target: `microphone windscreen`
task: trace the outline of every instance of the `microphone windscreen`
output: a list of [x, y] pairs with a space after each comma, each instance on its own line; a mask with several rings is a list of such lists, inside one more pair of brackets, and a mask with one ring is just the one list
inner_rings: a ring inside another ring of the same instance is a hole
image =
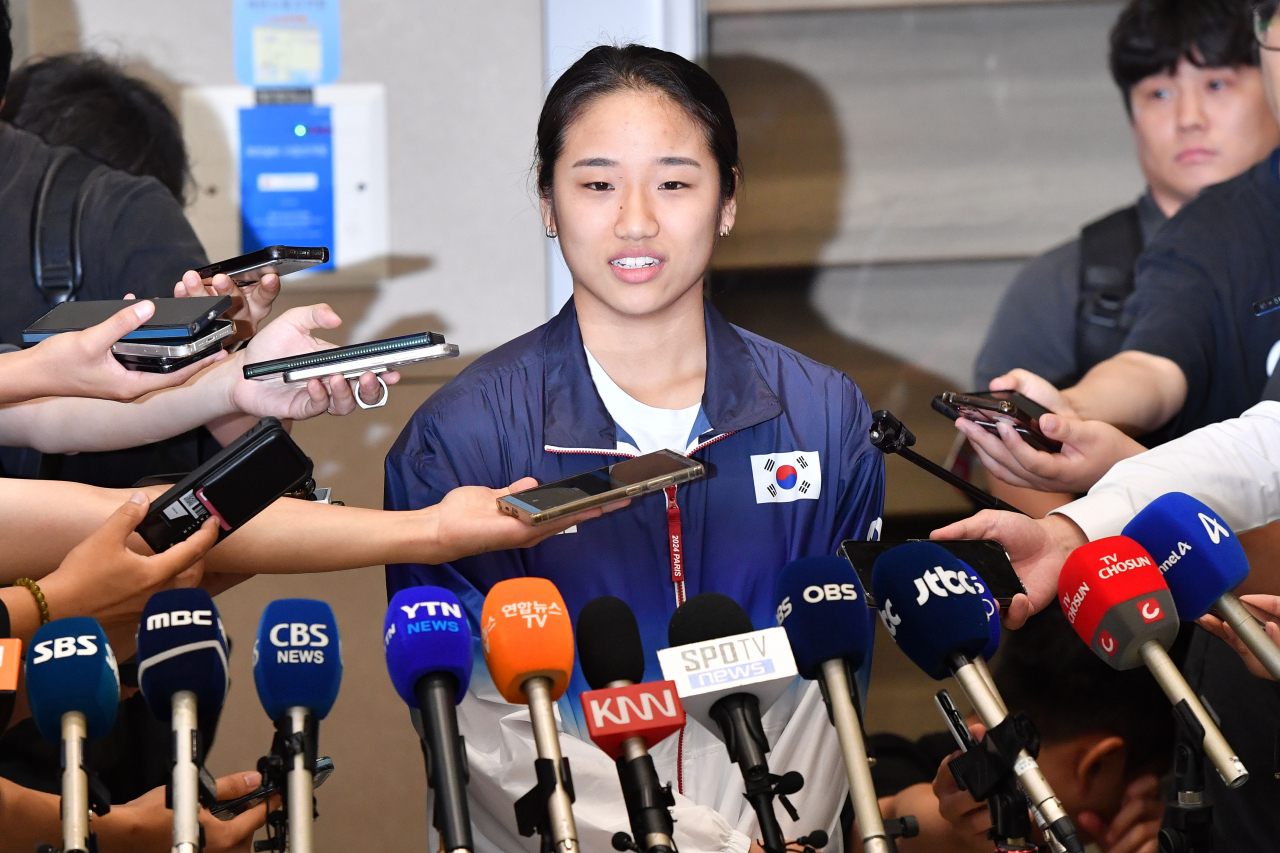
[[873, 594], [879, 605], [880, 618], [897, 644], [907, 656], [931, 677], [940, 680], [951, 674], [951, 656], [959, 654], [971, 660], [982, 654], [992, 639], [983, 598], [971, 580], [975, 576], [968, 566], [939, 545], [931, 542], [911, 542], [888, 549], [877, 558], [873, 567]]
[[119, 677], [117, 663], [104, 631], [94, 619], [87, 617], [73, 617], [56, 620], [43, 625], [32, 637], [25, 665], [26, 687], [31, 715], [43, 737], [55, 745], [61, 741], [61, 719], [65, 713], [76, 711], [85, 714], [88, 738], [106, 737], [114, 725], [119, 699]]
[[396, 593], [389, 604], [384, 623], [384, 643], [388, 671], [397, 693], [412, 708], [419, 708], [415, 686], [423, 676], [436, 672], [452, 674], [458, 682], [454, 701], [461, 702], [469, 686], [474, 655], [471, 631], [460, 601], [451, 590], [433, 586], [418, 586], [403, 589]]
[[672, 647], [704, 642], [728, 636], [749, 633], [755, 629], [748, 615], [740, 605], [728, 596], [714, 592], [705, 592], [688, 599], [674, 611], [668, 625], [668, 642]]
[[138, 682], [148, 706], [156, 717], [164, 722], [171, 719], [171, 699], [178, 691], [190, 691], [196, 694], [199, 721], [203, 724], [218, 719], [229, 684], [226, 635], [217, 610], [209, 594], [201, 588], [163, 590], [152, 595], [145, 606], [140, 620], [137, 637]]
[[575, 631], [579, 664], [589, 686], [594, 690], [602, 689], [608, 684], [622, 680], [640, 684], [644, 679], [645, 661], [643, 645], [637, 621], [630, 607], [618, 597], [604, 596], [588, 601], [579, 614]]
[[989, 661], [999, 649], [1002, 637], [1002, 626], [998, 604], [986, 584], [976, 572], [966, 564], [964, 564], [969, 571], [971, 584], [977, 589], [982, 597], [987, 616], [990, 633], [990, 639], [988, 644], [982, 652], [982, 657]]
[[1113, 536], [1091, 542], [1076, 549], [1066, 560], [1059, 576], [1058, 590], [1062, 610], [1075, 631], [1101, 658], [1116, 669], [1129, 669], [1142, 665], [1141, 646], [1153, 639], [1168, 649], [1177, 637], [1179, 621], [1173, 598], [1150, 554], [1135, 541], [1125, 536]]
[[526, 577], [505, 580], [494, 585], [486, 597], [481, 613], [481, 638], [487, 665], [496, 687], [509, 703], [527, 704], [522, 687], [532, 677], [545, 677], [552, 680], [551, 699], [557, 700], [567, 688], [574, 664], [574, 648], [572, 628], [563, 598], [553, 583], [543, 578]]
[[814, 681], [821, 677], [821, 665], [828, 660], [845, 659], [851, 671], [856, 671], [861, 667], [872, 644], [873, 628], [864, 590], [853, 567], [843, 557], [823, 556], [799, 559], [787, 564], [779, 575], [775, 587], [776, 614], [779, 626], [785, 629], [800, 677]]
[[324, 719], [332, 708], [339, 691], [342, 675], [341, 643], [335, 617], [331, 608], [326, 602], [308, 599], [281, 599], [268, 604], [261, 618], [253, 650], [253, 664], [255, 684], [262, 706], [271, 720], [278, 720], [294, 707], [306, 708], [318, 719]]
[[1155, 499], [1133, 518], [1123, 530], [1123, 534], [1135, 540], [1155, 559], [1171, 592], [1180, 617], [1190, 621], [1206, 614], [1217, 599], [1239, 586], [1249, 574], [1248, 560], [1238, 539], [1215, 511], [1200, 501], [1183, 493], [1173, 492]]

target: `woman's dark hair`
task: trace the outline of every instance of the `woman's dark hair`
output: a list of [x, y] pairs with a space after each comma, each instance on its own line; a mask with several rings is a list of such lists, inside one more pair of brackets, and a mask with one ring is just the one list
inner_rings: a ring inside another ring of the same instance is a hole
[[1101, 660], [1079, 639], [1056, 603], [1030, 618], [1021, 630], [1005, 632], [992, 677], [1011, 712], [1027, 712], [1046, 742], [1058, 742], [1089, 733], [1104, 732], [1122, 737], [1126, 746], [1126, 773], [1130, 778], [1145, 772], [1162, 772], [1172, 753], [1175, 723], [1166, 698], [1156, 681], [1145, 669], [1117, 671]]
[[621, 90], [652, 91], [664, 95], [680, 106], [704, 131], [707, 143], [717, 163], [722, 202], [734, 196], [741, 170], [736, 129], [727, 97], [719, 85], [704, 69], [677, 54], [637, 44], [621, 46], [602, 45], [589, 50], [557, 79], [546, 98], [538, 123], [536, 156], [538, 189], [541, 196], [549, 199], [552, 195], [555, 165], [560, 155], [566, 130], [596, 98]]
[[10, 79], [0, 119], [42, 138], [49, 145], [70, 145], [113, 168], [137, 175], [154, 176], [182, 203], [188, 172], [187, 157], [179, 123], [155, 89], [100, 57], [86, 54], [66, 54], [20, 65]]
[[1184, 59], [1199, 67], [1217, 68], [1258, 65], [1258, 58], [1252, 24], [1252, 5], [1241, 0], [1133, 0], [1123, 10], [1111, 32], [1109, 64], [1113, 79], [1121, 91], [1126, 108], [1131, 113], [1130, 91], [1141, 80], [1158, 73], [1175, 71], [1180, 60]]

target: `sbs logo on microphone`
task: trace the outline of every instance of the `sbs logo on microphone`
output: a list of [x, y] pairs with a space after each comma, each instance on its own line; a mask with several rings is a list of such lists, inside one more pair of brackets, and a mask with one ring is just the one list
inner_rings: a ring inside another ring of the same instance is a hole
[[[31, 660], [31, 664], [40, 664], [52, 659], [62, 659], [75, 656], [92, 656], [98, 653], [97, 637], [93, 635], [81, 635], [77, 637], [64, 636], [38, 643], [32, 648], [34, 655]], [[107, 654], [111, 657], [111, 651], [108, 645]]]

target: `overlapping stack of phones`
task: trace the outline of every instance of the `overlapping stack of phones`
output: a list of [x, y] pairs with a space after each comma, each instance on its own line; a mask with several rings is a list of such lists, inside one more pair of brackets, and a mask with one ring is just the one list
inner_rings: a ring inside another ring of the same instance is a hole
[[[211, 296], [205, 297], [152, 299], [157, 309], [148, 321], [113, 345], [112, 352], [127, 369], [155, 373], [173, 372], [217, 352], [234, 333], [233, 321], [221, 318], [232, 306], [231, 296]], [[69, 301], [58, 305], [22, 332], [24, 345], [33, 345], [56, 334], [83, 330], [104, 321], [134, 302], [126, 300]]]

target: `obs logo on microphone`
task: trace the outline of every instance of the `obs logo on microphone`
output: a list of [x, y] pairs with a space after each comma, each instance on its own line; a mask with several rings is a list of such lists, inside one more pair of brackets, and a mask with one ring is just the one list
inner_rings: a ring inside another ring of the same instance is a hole
[[917, 605], [924, 605], [933, 594], [943, 599], [949, 595], [980, 594], [984, 591], [982, 585], [963, 571], [952, 571], [939, 566], [924, 572], [922, 577], [915, 579], [914, 583], [918, 593], [916, 600]]
[[[323, 649], [329, 645], [330, 641], [326, 633], [328, 626], [323, 623], [312, 624], [300, 623], [280, 623], [273, 626], [268, 633], [269, 640], [276, 649], [276, 662], [288, 664], [297, 663], [308, 663], [323, 664], [325, 659]], [[255, 663], [257, 656], [255, 647]]]
[[[807, 586], [802, 593], [802, 597], [805, 603], [815, 604], [825, 601], [855, 601], [859, 598], [855, 584], [849, 583], [840, 584], [831, 583], [827, 584]], [[781, 626], [794, 609], [790, 596], [786, 596], [779, 604], [775, 613], [777, 624]]]

